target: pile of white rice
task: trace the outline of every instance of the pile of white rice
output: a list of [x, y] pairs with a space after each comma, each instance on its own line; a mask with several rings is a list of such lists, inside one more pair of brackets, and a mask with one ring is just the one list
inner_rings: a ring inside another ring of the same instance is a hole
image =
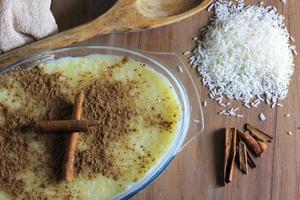
[[257, 5], [244, 6], [244, 0], [239, 0], [236, 4], [223, 0], [214, 2], [215, 15], [210, 21], [209, 25], [202, 30], [203, 35], [202, 40], [198, 40], [198, 45], [189, 61], [197, 70], [203, 78], [203, 84], [209, 88], [211, 97], [221, 103], [224, 97], [241, 101], [247, 106], [251, 105], [255, 107], [262, 101], [266, 101], [275, 107], [280, 99], [284, 99], [287, 95], [290, 78], [294, 72], [293, 53], [296, 54], [295, 46], [291, 46], [289, 42], [290, 38], [289, 34], [283, 22], [284, 17], [277, 14], [275, 7], [265, 7], [261, 4]]

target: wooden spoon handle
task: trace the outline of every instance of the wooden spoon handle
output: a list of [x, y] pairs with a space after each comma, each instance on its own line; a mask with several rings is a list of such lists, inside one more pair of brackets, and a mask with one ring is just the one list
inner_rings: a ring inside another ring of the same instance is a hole
[[103, 20], [99, 18], [89, 23], [82, 25], [66, 31], [57, 34], [36, 42], [17, 49], [9, 52], [5, 54], [0, 57], [0, 67], [4, 67], [10, 64], [12, 64], [22, 59], [35, 53], [47, 50], [52, 49], [63, 47], [79, 42], [90, 39], [96, 35], [103, 35], [112, 32], [114, 29], [111, 24], [107, 24], [107, 20]]

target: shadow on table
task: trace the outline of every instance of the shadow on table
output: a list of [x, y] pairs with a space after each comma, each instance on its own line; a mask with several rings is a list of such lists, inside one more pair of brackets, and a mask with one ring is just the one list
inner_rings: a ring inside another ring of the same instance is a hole
[[59, 28], [59, 31], [63, 31], [77, 26], [91, 21], [96, 18], [100, 16], [109, 10], [118, 0], [52, 0], [51, 9], [53, 13]]

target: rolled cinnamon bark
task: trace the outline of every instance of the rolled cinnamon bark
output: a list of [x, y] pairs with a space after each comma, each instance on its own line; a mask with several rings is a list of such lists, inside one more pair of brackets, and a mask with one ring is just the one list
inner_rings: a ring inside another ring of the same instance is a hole
[[258, 143], [261, 149], [262, 153], [264, 153], [267, 149], [268, 148], [267, 143], [260, 141], [258, 141]]
[[237, 132], [240, 139], [245, 143], [249, 150], [251, 150], [254, 154], [256, 156], [260, 156], [262, 155], [262, 151], [259, 144], [255, 139], [254, 137], [250, 135], [248, 131], [243, 132], [239, 130]]
[[256, 167], [256, 165], [251, 155], [247, 149], [247, 160], [249, 165], [252, 169]]
[[248, 174], [248, 161], [247, 148], [244, 142], [242, 141], [240, 141], [238, 145], [239, 149], [238, 147], [238, 157], [239, 165], [238, 165], [240, 170], [245, 174]]
[[[79, 138], [79, 133], [77, 132], [72, 132], [68, 140], [66, 149], [64, 163], [63, 170], [64, 174], [64, 178], [67, 182], [71, 182], [73, 180], [74, 174], [74, 164], [75, 158], [76, 148]], [[75, 106], [74, 104], [72, 119], [75, 120], [80, 120], [82, 112], [83, 102], [84, 98], [84, 94], [85, 93], [81, 92], [77, 94], [76, 93], [75, 100]]]
[[224, 169], [224, 184], [232, 182], [233, 179], [234, 163], [236, 155], [236, 151], [237, 133], [237, 129], [233, 128], [226, 128], [225, 133], [225, 150]]

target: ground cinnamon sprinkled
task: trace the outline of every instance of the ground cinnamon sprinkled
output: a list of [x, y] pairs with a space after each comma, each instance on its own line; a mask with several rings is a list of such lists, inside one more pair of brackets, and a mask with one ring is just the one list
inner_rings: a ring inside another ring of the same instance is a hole
[[[139, 92], [130, 90], [137, 88], [139, 83], [132, 81], [111, 81], [110, 78], [113, 70], [120, 65], [128, 63], [128, 59], [125, 56], [119, 63], [114, 65], [104, 72], [99, 80], [91, 83], [87, 81], [90, 76], [83, 76], [79, 82], [84, 82], [80, 88], [73, 89], [70, 96], [62, 92], [63, 88], [69, 87], [63, 76], [59, 73], [49, 74], [45, 74], [41, 67], [36, 67], [28, 71], [15, 71], [5, 74], [0, 74], [1, 88], [5, 88], [9, 90], [16, 88], [12, 80], [17, 80], [27, 95], [17, 94], [12, 94], [18, 99], [22, 99], [22, 104], [21, 108], [13, 111], [4, 105], [0, 105], [0, 116], [3, 115], [5, 123], [0, 126], [0, 191], [3, 191], [15, 198], [27, 200], [38, 199], [47, 199], [47, 196], [43, 193], [43, 189], [60, 183], [62, 176], [62, 163], [64, 158], [66, 135], [58, 134], [52, 134], [46, 135], [34, 133], [32, 128], [37, 121], [44, 120], [52, 120], [71, 119], [73, 104], [73, 97], [80, 89], [85, 92], [85, 98], [82, 117], [85, 119], [98, 120], [102, 123], [99, 127], [91, 128], [88, 133], [81, 135], [80, 141], [89, 145], [83, 149], [78, 148], [76, 153], [75, 162], [75, 166], [76, 176], [86, 177], [89, 178], [101, 174], [106, 177], [116, 179], [120, 178], [126, 171], [119, 169], [108, 147], [113, 143], [139, 130], [130, 126], [130, 121], [136, 116], [146, 112], [143, 110], [139, 110], [135, 104], [135, 98], [139, 96]], [[32, 191], [28, 191], [24, 177], [18, 177], [16, 176], [26, 168], [36, 176], [42, 176], [47, 179], [37, 186], [40, 190]], [[160, 114], [149, 116], [149, 119], [144, 118], [145, 123], [150, 122], [150, 126], [158, 127], [162, 131], [171, 130], [173, 126], [173, 122], [165, 119]], [[137, 157], [140, 173], [142, 173], [148, 170], [147, 162], [154, 162], [155, 158], [142, 146], [140, 147], [146, 155]], [[71, 199], [77, 192], [67, 186], [64, 189], [54, 189], [58, 199]], [[33, 141], [36, 141], [44, 146], [44, 153], [34, 149], [30, 146]], [[40, 104], [45, 108], [44, 113], [37, 115], [32, 115]], [[40, 157], [39, 165], [34, 165], [30, 159]], [[124, 143], [125, 147], [133, 153], [135, 153], [133, 148]], [[47, 177], [40, 173], [47, 171]], [[156, 112], [154, 108], [151, 109]]]
[[[0, 75], [2, 79], [9, 78], [19, 81], [26, 93], [30, 95], [30, 101], [42, 103], [47, 108], [45, 114], [38, 117], [30, 117], [30, 113], [34, 110], [34, 104], [29, 104], [22, 108], [13, 112], [3, 105], [1, 106], [1, 110], [4, 115], [6, 123], [0, 129], [0, 189], [15, 197], [22, 196], [23, 199], [43, 199], [44, 194], [36, 192], [29, 193], [25, 191], [25, 183], [23, 179], [17, 179], [16, 174], [26, 168], [32, 168], [32, 172], [44, 170], [49, 167], [52, 172], [49, 182], [40, 185], [41, 188], [45, 188], [49, 184], [53, 184], [61, 179], [62, 172], [61, 168], [63, 160], [63, 155], [65, 147], [65, 136], [57, 134], [42, 136], [32, 132], [32, 127], [37, 120], [66, 119], [70, 118], [73, 106], [69, 99], [63, 94], [61, 89], [65, 86], [59, 73], [50, 74], [44, 74], [40, 67], [36, 67], [29, 71], [18, 71], [9, 73], [4, 75]], [[88, 134], [81, 138], [90, 141], [90, 148], [82, 151], [78, 151], [75, 162], [75, 169], [77, 174], [90, 177], [100, 173], [105, 176], [116, 179], [120, 176], [119, 170], [114, 167], [113, 161], [106, 149], [110, 142], [115, 141], [119, 138], [127, 135], [131, 130], [128, 121], [137, 113], [132, 103], [133, 96], [129, 96], [129, 92], [132, 88], [134, 84], [133, 82], [124, 83], [120, 81], [112, 82], [103, 80], [94, 82], [85, 89], [86, 97], [84, 106], [83, 117], [87, 119], [100, 120], [103, 125], [96, 128], [91, 129]], [[32, 166], [29, 158], [32, 153], [37, 154], [39, 152], [30, 152], [29, 147], [29, 143], [34, 140], [44, 142], [49, 159], [45, 159], [44, 166]], [[8, 89], [12, 89], [16, 86], [10, 81], [2, 82], [2, 87]], [[71, 195], [74, 191], [65, 190], [65, 195]], [[129, 61], [125, 58], [120, 62], [124, 64]]]
[[15, 71], [10, 73], [0, 75], [0, 79], [8, 81], [2, 83], [1, 87], [8, 89], [13, 89], [15, 86], [7, 79], [8, 77], [19, 81], [21, 85], [28, 94], [30, 94], [30, 99], [24, 100], [28, 102], [30, 101], [43, 103], [47, 109], [45, 115], [37, 117], [31, 117], [31, 113], [35, 110], [34, 103], [27, 103], [19, 109], [12, 111], [4, 105], [1, 105], [0, 113], [4, 116], [5, 122], [0, 128], [0, 190], [5, 191], [13, 197], [22, 196], [22, 199], [42, 199], [43, 194], [33, 191], [29, 193], [25, 191], [25, 183], [23, 179], [15, 177], [19, 171], [20, 172], [26, 168], [31, 169], [34, 173], [44, 166], [37, 167], [32, 165], [30, 161], [31, 154], [38, 154], [38, 152], [30, 152], [29, 143], [35, 140], [37, 141], [44, 142], [48, 151], [53, 153], [49, 162], [53, 164], [48, 166], [51, 167], [55, 175], [56, 169], [55, 170], [58, 160], [59, 154], [55, 147], [58, 141], [63, 141], [59, 135], [43, 137], [37, 134], [32, 132], [33, 123], [39, 119], [59, 119], [64, 118], [71, 113], [72, 105], [61, 93], [61, 86], [57, 84], [59, 76], [59, 74], [48, 75], [43, 73], [39, 68], [34, 68], [28, 74], [26, 71], [20, 72]]
[[[33, 98], [40, 102], [44, 103], [48, 109], [44, 117], [48, 119], [55, 119], [63, 117], [70, 116], [72, 112], [72, 105], [69, 99], [65, 97], [61, 90], [64, 85], [61, 79], [62, 75], [59, 73], [55, 73], [50, 75], [44, 73], [39, 67], [35, 67], [28, 73], [22, 73], [15, 79], [20, 82], [22, 87], [24, 88], [26, 92], [30, 94]], [[67, 109], [69, 111], [66, 113], [62, 113]]]
[[167, 120], [160, 114], [155, 114], [157, 115], [153, 115], [149, 116], [144, 120], [147, 125], [148, 122], [148, 125], [157, 127], [158, 128], [162, 131], [168, 131], [170, 132], [173, 126], [174, 121]]
[[127, 57], [123, 57], [119, 62], [116, 62], [116, 63], [109, 66], [108, 65], [107, 76], [108, 74], [111, 78], [113, 71], [111, 71], [122, 67], [126, 64], [128, 63], [128, 59]]
[[120, 176], [119, 171], [113, 164], [113, 162], [110, 158], [109, 152], [107, 152], [107, 148], [110, 142], [115, 141], [121, 137], [130, 133], [131, 130], [128, 122], [137, 112], [132, 102], [132, 97], [128, 95], [133, 83], [129, 82], [125, 84], [119, 81], [113, 82], [106, 82], [96, 81], [86, 89], [86, 103], [84, 104], [83, 117], [89, 119], [99, 120], [101, 124], [99, 127], [91, 129], [88, 134], [84, 135], [82, 139], [88, 139], [91, 148], [77, 152], [75, 165], [78, 174], [82, 174], [90, 176], [94, 174], [100, 173], [108, 177], [116, 179]]

